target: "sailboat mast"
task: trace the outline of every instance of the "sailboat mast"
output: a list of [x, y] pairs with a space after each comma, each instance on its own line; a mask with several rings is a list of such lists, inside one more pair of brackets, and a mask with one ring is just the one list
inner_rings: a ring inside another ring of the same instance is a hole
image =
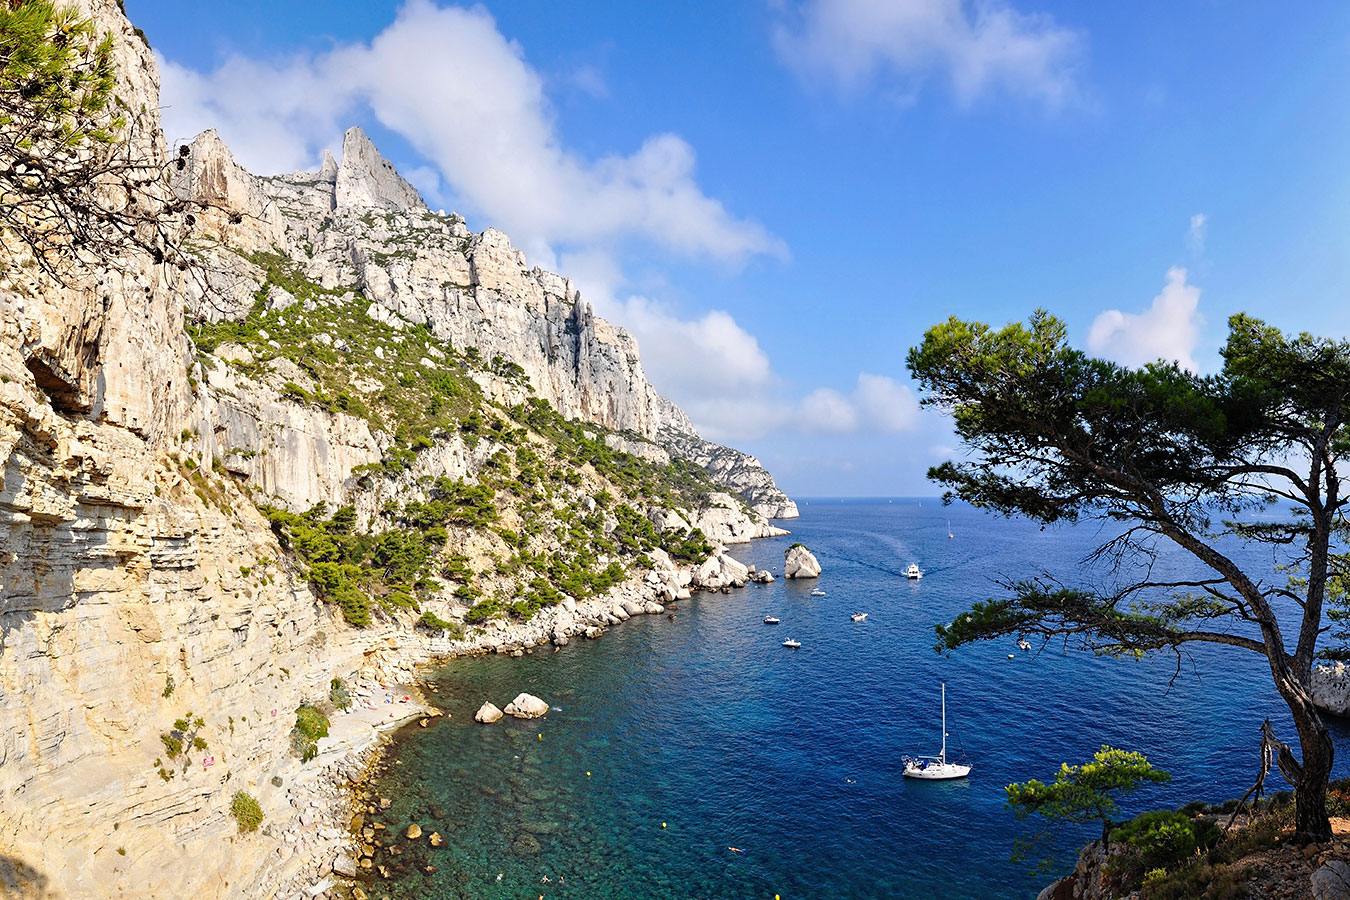
[[947, 735], [945, 721], [945, 681], [942, 685], [942, 746], [940, 754], [941, 762], [945, 764], [945, 757], [946, 739]]

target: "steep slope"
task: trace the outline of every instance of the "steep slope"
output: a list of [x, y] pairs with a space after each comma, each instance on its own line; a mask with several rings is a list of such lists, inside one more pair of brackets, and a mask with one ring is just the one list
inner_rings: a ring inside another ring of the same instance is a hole
[[[481, 360], [501, 361], [476, 377], [491, 398], [510, 405], [531, 395], [546, 400], [563, 415], [643, 438], [676, 456], [694, 461], [766, 517], [796, 517], [796, 509], [754, 457], [703, 441], [687, 417], [647, 382], [633, 336], [595, 316], [568, 278], [527, 266], [505, 235], [493, 229], [471, 234], [460, 216], [432, 213], [356, 127], [346, 132], [342, 162], [323, 171], [259, 179], [240, 169], [214, 131], [199, 136], [191, 146], [191, 166], [175, 180], [180, 194], [238, 212], [240, 224], [218, 223], [223, 244], [247, 252], [272, 247], [308, 279], [327, 289], [348, 288], [372, 302], [368, 314], [397, 328], [425, 324], [434, 336], [458, 348], [475, 348]], [[251, 294], [262, 287], [265, 274], [232, 264], [230, 283], [218, 283], [196, 308], [205, 318], [240, 317]], [[502, 371], [504, 366], [518, 367], [528, 377], [520, 379]], [[284, 240], [275, 233], [278, 215], [284, 223]], [[220, 295], [237, 299], [221, 306]]]
[[[296, 755], [292, 734], [302, 702], [329, 707], [333, 678], [378, 686], [432, 652], [517, 651], [541, 641], [566, 642], [695, 588], [743, 583], [745, 575], [715, 543], [774, 533], [764, 520], [652, 439], [680, 416], [646, 385], [631, 338], [590, 316], [563, 278], [519, 270], [519, 258], [499, 234], [470, 235], [458, 218], [432, 214], [357, 132], [318, 175], [253, 179], [209, 133], [184, 152], [165, 148], [155, 120], [159, 90], [152, 56], [113, 0], [81, 0], [74, 5], [115, 38], [118, 98], [140, 118], [134, 152], [163, 178], [149, 181], [144, 201], [204, 262], [182, 267], [135, 247], [60, 281], [47, 276], [24, 251], [0, 235], [0, 895], [24, 897], [264, 897], [320, 882], [334, 859], [296, 848], [340, 843], [331, 814], [312, 809], [318, 764]], [[262, 831], [241, 835], [229, 810], [237, 790], [256, 796], [265, 819]], [[184, 736], [176, 721], [201, 719], [202, 747], [173, 750]], [[171, 186], [195, 201], [173, 204]]]

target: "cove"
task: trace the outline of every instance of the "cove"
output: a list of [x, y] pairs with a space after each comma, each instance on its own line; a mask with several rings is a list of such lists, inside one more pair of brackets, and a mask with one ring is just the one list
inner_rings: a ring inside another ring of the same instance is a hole
[[[598, 639], [525, 656], [452, 660], [431, 672], [448, 717], [400, 732], [373, 787], [394, 804], [376, 817], [398, 835], [412, 822], [447, 839], [441, 850], [402, 842], [400, 855], [380, 857], [396, 874], [375, 889], [394, 898], [568, 897], [581, 898], [1007, 898], [1032, 896], [1052, 878], [1008, 859], [1024, 827], [1002, 804], [1009, 781], [1050, 777], [1062, 761], [1081, 762], [1104, 743], [1140, 751], [1174, 776], [1171, 783], [1139, 793], [1128, 811], [1240, 796], [1254, 780], [1259, 725], [1266, 716], [1291, 740], [1291, 727], [1262, 658], [1225, 648], [1198, 647], [1184, 656], [1115, 661], [1049, 646], [1025, 653], [1009, 642], [968, 647], [947, 658], [934, 652], [933, 625], [998, 592], [994, 581], [1044, 568], [1069, 575], [1102, 536], [1095, 525], [1046, 529], [931, 500], [809, 501], [789, 537], [761, 540], [734, 550], [741, 561], [775, 569], [778, 581], [725, 594], [698, 594], [667, 616], [637, 616]], [[940, 682], [947, 682], [949, 750], [975, 766], [967, 781], [916, 784], [899, 776], [901, 754], [937, 751]], [[472, 713], [487, 699], [503, 707], [520, 691], [535, 694], [555, 707], [544, 719], [476, 725]], [[825, 569], [819, 581], [783, 581], [783, 551], [795, 540], [808, 544]], [[1092, 826], [1047, 849], [1063, 871]], [[1338, 777], [1347, 772], [1344, 728], [1337, 725]], [[1165, 551], [1157, 565], [1181, 570], [1186, 560]], [[919, 582], [902, 577], [910, 561], [925, 569]], [[1244, 561], [1253, 568], [1271, 563], [1253, 550]], [[779, 646], [789, 635], [804, 644], [797, 652]], [[761, 624], [768, 612], [783, 624]]]

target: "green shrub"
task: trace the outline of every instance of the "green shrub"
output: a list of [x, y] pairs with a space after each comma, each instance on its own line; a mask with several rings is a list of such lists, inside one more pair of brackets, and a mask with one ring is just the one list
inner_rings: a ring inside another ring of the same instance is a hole
[[340, 678], [333, 678], [330, 684], [330, 689], [329, 698], [336, 708], [345, 711], [351, 709], [352, 703], [349, 690], [344, 680]]
[[316, 757], [318, 753], [317, 744], [318, 740], [328, 735], [329, 720], [320, 710], [310, 704], [302, 704], [296, 711], [296, 722], [292, 732], [292, 752], [306, 762]]
[[245, 791], [240, 790], [234, 795], [231, 805], [231, 813], [237, 821], [239, 832], [243, 833], [255, 831], [261, 824], [263, 820], [263, 812], [257, 800]]
[[435, 631], [446, 631], [451, 640], [459, 640], [465, 635], [463, 626], [455, 622], [443, 620], [429, 611], [425, 611], [422, 615], [418, 623], [422, 627]]
[[1194, 859], [1199, 851], [1209, 849], [1217, 842], [1222, 833], [1218, 826], [1206, 819], [1193, 819], [1180, 811], [1157, 810], [1144, 813], [1120, 826], [1113, 833], [1112, 838], [1122, 846], [1122, 852], [1112, 860], [1110, 868], [1131, 885], [1152, 870], [1173, 870]]

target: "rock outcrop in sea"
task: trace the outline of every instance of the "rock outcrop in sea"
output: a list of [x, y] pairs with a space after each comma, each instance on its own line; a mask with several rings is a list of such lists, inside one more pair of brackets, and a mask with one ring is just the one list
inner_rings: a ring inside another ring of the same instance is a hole
[[503, 711], [489, 701], [485, 701], [475, 714], [475, 721], [482, 724], [491, 724], [500, 720], [503, 716]]
[[505, 714], [518, 718], [538, 718], [546, 715], [549, 710], [548, 704], [539, 698], [527, 693], [522, 692], [513, 699], [504, 709]]
[[[753, 457], [703, 441], [685, 415], [647, 382], [634, 338], [596, 316], [568, 278], [528, 266], [504, 234], [431, 209], [358, 130], [315, 172], [261, 178], [242, 169], [213, 131], [171, 149], [158, 129], [158, 79], [154, 58], [115, 0], [75, 0], [73, 7], [114, 39], [117, 97], [140, 131], [131, 148], [156, 173], [143, 207], [191, 257], [182, 264], [138, 248], [55, 280], [20, 247], [0, 242], [0, 798], [0, 893], [49, 898], [326, 896], [334, 877], [359, 870], [338, 804], [369, 743], [317, 744], [317, 760], [293, 752], [305, 708], [328, 710], [335, 724], [382, 712], [431, 656], [491, 652], [515, 655], [585, 637], [703, 590], [745, 583], [724, 545], [782, 532], [766, 520], [797, 512]], [[240, 791], [257, 801], [262, 827], [242, 834], [230, 803]], [[183, 751], [177, 721], [189, 717], [205, 746]], [[348, 686], [361, 689], [356, 712], [339, 713]]]
[[789, 579], [805, 579], [816, 578], [820, 576], [822, 569], [817, 559], [805, 545], [797, 543], [790, 546], [785, 552], [785, 565], [784, 569], [785, 577]]

